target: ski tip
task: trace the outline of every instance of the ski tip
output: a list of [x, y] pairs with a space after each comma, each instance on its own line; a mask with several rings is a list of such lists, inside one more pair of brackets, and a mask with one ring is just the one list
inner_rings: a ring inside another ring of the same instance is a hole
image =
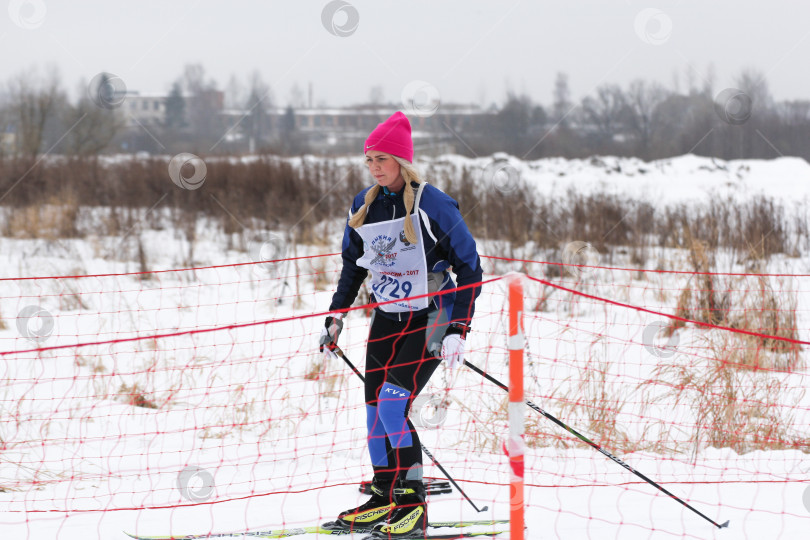
[[729, 526], [730, 520], [727, 520], [726, 522], [718, 526], [718, 528], [728, 528]]

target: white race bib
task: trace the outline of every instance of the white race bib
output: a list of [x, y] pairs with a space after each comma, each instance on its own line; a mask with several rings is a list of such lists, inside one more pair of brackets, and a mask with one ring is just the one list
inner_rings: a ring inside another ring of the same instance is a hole
[[[356, 261], [358, 266], [368, 269], [371, 273], [370, 286], [377, 302], [393, 302], [379, 306], [381, 310], [394, 313], [416, 311], [427, 308], [431, 299], [426, 296], [412, 300], [412, 297], [426, 295], [428, 291], [428, 274], [420, 223], [418, 207], [424, 183], [421, 183], [416, 195], [413, 213], [409, 216], [382, 222], [363, 225], [355, 230], [363, 240], [364, 255]], [[405, 219], [411, 219], [417, 235], [417, 244], [410, 244], [405, 237], [403, 228]]]

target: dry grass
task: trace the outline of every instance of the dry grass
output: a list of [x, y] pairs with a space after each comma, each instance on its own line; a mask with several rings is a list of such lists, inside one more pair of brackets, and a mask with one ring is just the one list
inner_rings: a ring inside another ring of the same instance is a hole
[[[731, 291], [746, 291], [744, 282], [723, 284], [713, 273], [717, 248], [733, 250], [739, 261], [754, 265], [777, 253], [799, 253], [807, 246], [810, 233], [805, 223], [786, 225], [789, 213], [770, 199], [760, 198], [742, 205], [717, 200], [703, 207], [676, 207], [653, 213], [646, 203], [601, 192], [584, 195], [571, 191], [563, 197], [547, 198], [520, 189], [507, 193], [473, 189], [471, 169], [443, 171], [428, 165], [425, 176], [459, 200], [467, 223], [477, 238], [502, 241], [506, 247], [528, 242], [550, 262], [568, 240], [591, 242], [601, 253], [622, 246], [639, 264], [648, 258], [647, 248], [661, 246], [688, 249], [693, 278], [680, 292], [675, 313], [685, 319], [762, 333], [763, 337], [706, 330], [705, 337], [713, 357], [706, 366], [662, 366], [657, 376], [672, 383], [667, 405], [683, 404], [698, 417], [690, 445], [728, 447], [742, 453], [758, 449], [807, 448], [807, 443], [793, 431], [791, 414], [776, 406], [790, 390], [780, 378], [761, 370], [794, 370], [800, 367], [800, 347], [773, 337], [797, 339], [796, 299], [763, 280], [741, 297]], [[340, 234], [317, 224], [342, 222], [351, 197], [369, 182], [360, 168], [323, 160], [301, 166], [267, 156], [250, 163], [220, 158], [207, 160], [208, 172], [205, 186], [196, 192], [177, 189], [168, 178], [166, 159], [133, 160], [104, 166], [79, 159], [71, 163], [67, 172], [45, 162], [36, 172], [36, 182], [19, 184], [4, 202], [3, 234], [20, 238], [74, 238], [89, 234], [120, 236], [142, 221], [143, 210], [154, 205], [163, 193], [170, 192], [164, 203], [188, 242], [187, 262], [193, 264], [197, 219], [203, 216], [216, 218], [229, 238], [246, 238], [242, 223], [271, 231], [289, 228], [293, 251], [302, 241], [323, 246], [325, 237]], [[621, 452], [650, 448], [670, 451], [679, 447], [673, 440], [648, 441], [644, 435], [632, 440], [617, 420], [629, 398], [609, 378], [610, 364], [593, 356], [577, 382], [545, 398], [551, 413], [601, 445]], [[464, 442], [499, 453], [508, 402], [504, 396], [492, 396], [491, 403], [479, 402], [469, 411]], [[541, 416], [529, 410], [526, 427], [527, 446], [565, 448], [582, 444]], [[334, 281], [324, 259], [316, 259], [315, 267], [301, 268], [296, 260], [294, 289], [301, 290], [300, 275], [309, 273], [319, 291]], [[321, 382], [323, 395], [337, 394], [345, 377], [330, 375], [324, 363], [315, 361], [304, 377]], [[138, 385], [121, 385], [118, 398], [136, 407], [159, 408]], [[83, 229], [82, 211], [92, 206], [109, 209], [100, 222]], [[60, 296], [60, 309], [87, 309], [76, 290]], [[139, 233], [134, 235], [139, 266], [147, 279], [149, 264]], [[558, 289], [544, 288], [534, 307], [538, 312], [548, 309], [549, 299]], [[0, 192], [18, 178], [0, 166]], [[546, 265], [546, 277], [560, 277], [560, 265]], [[357, 301], [367, 305], [369, 297], [365, 283]], [[43, 192], [64, 194], [39, 204]], [[669, 329], [670, 334], [686, 325], [676, 320]]]
[[[810, 454], [810, 444], [795, 423], [794, 412], [805, 394], [789, 384], [785, 374], [768, 370], [784, 369], [787, 364], [796, 369], [797, 350], [780, 342], [721, 330], [710, 330], [701, 334], [705, 343], [699, 350], [709, 351], [710, 359], [690, 364], [683, 363], [683, 356], [676, 362], [660, 365], [648, 382], [634, 389], [642, 395], [639, 400], [631, 401], [633, 392], [612, 380], [610, 363], [603, 358], [595, 342], [585, 366], [567, 379], [556, 384], [551, 394], [543, 397], [543, 408], [601, 446], [614, 452], [697, 453], [704, 447], [730, 448], [739, 453], [761, 450], [797, 449]], [[508, 421], [506, 397], [484, 395], [474, 410], [467, 410], [468, 421], [461, 428], [463, 438], [478, 447], [494, 452], [500, 451], [501, 429]], [[528, 448], [554, 447], [562, 449], [581, 446], [581, 442], [533, 411], [527, 411], [525, 441]], [[640, 402], [643, 410], [635, 412], [642, 421], [631, 436], [622, 423], [622, 412], [630, 402]], [[773, 315], [773, 310], [746, 311], [752, 325], [756, 315], [765, 314], [765, 320], [756, 323], [761, 327], [775, 320], [788, 327], [795, 326]], [[670, 416], [649, 413], [649, 407], [657, 404], [684, 418], [682, 422]], [[795, 317], [795, 308], [782, 311], [783, 316]], [[770, 291], [766, 286], [759, 291]]]
[[152, 409], [159, 409], [158, 405], [152, 400], [148, 398], [146, 392], [139, 387], [138, 383], [135, 383], [130, 386], [123, 382], [118, 391], [119, 398], [129, 405]]
[[[474, 408], [462, 401], [455, 400], [456, 405], [461, 411], [465, 422], [458, 427], [459, 434], [458, 438], [470, 447], [479, 449], [484, 452], [498, 453], [502, 451], [500, 447], [504, 435], [502, 427], [508, 423], [508, 398], [499, 397], [495, 398], [490, 395], [481, 393], [479, 401], [474, 402]], [[527, 436], [526, 441], [527, 446], [532, 445], [530, 440]]]
[[[560, 289], [544, 284], [539, 284], [538, 288], [540, 293], [533, 296], [537, 299], [536, 300], [533, 307], [533, 311], [538, 312], [544, 312], [549, 311], [550, 307], [549, 302], [552, 296], [560, 290]], [[550, 265], [546, 268], [554, 267], [555, 268], [560, 268], [554, 265]]]
[[101, 358], [97, 358], [94, 364], [91, 357], [86, 357], [80, 354], [77, 354], [74, 361], [75, 365], [79, 367], [86, 367], [90, 366], [91, 372], [97, 374], [106, 373], [107, 369], [103, 362]]
[[748, 368], [792, 371], [803, 366], [800, 354], [801, 345], [780, 338], [798, 340], [797, 301], [795, 295], [775, 292], [766, 276], [757, 276], [757, 288], [750, 290], [740, 287], [746, 295], [740, 300], [741, 308], [730, 317], [729, 323], [730, 327], [758, 333], [758, 337], [739, 333], [725, 337], [723, 345], [721, 351], [732, 351], [727, 361], [735, 366]]
[[[1, 204], [6, 209], [3, 236], [29, 238], [72, 238], [89, 234], [116, 236], [143, 220], [137, 214], [157, 203], [177, 218], [172, 225], [185, 233], [189, 242], [188, 261], [193, 261], [195, 233], [190, 227], [201, 216], [216, 220], [226, 235], [241, 234], [245, 229], [288, 230], [293, 242], [318, 245], [336, 231], [322, 229], [319, 224], [344, 218], [351, 198], [371, 182], [360, 164], [330, 159], [287, 160], [265, 154], [249, 160], [217, 156], [202, 156], [207, 168], [205, 184], [198, 190], [183, 190], [172, 183], [168, 175], [168, 157], [103, 162], [94, 157], [43, 161], [30, 173], [31, 180], [15, 186]], [[559, 251], [560, 247], [573, 240], [588, 242], [609, 258], [611, 249], [624, 246], [634, 262], [642, 264], [658, 246], [690, 248], [694, 241], [703, 242], [710, 251], [722, 247], [737, 253], [740, 260], [763, 260], [776, 253], [798, 254], [810, 246], [810, 229], [773, 199], [761, 196], [743, 204], [728, 200], [712, 201], [701, 206], [677, 205], [659, 211], [649, 202], [603, 191], [585, 194], [570, 190], [563, 196], [543, 196], [528, 188], [505, 191], [477, 187], [475, 180], [481, 176], [481, 169], [470, 165], [456, 166], [436, 161], [420, 164], [426, 179], [455, 197], [475, 238], [504, 241], [516, 246], [531, 242], [535, 250]], [[0, 192], [6, 192], [26, 169], [13, 160], [0, 160]], [[110, 209], [102, 221], [83, 219], [86, 208]], [[152, 212], [146, 220], [157, 227], [158, 212]]]
[[[313, 282], [313, 286], [315, 290], [328, 290], [336, 280], [336, 274], [339, 270], [334, 269], [334, 262], [327, 257], [317, 257], [310, 259], [310, 263]], [[318, 255], [329, 253], [329, 251], [322, 248], [317, 250]]]
[[[671, 408], [684, 404], [694, 412], [695, 421], [689, 442], [696, 454], [704, 446], [719, 448], [730, 448], [741, 454], [757, 450], [797, 449], [810, 454], [810, 447], [804, 435], [794, 429], [793, 417], [788, 407], [784, 406], [785, 398], [792, 390], [782, 379], [762, 372], [758, 373], [736, 369], [736, 365], [720, 360], [710, 360], [706, 366], [669, 365], [660, 367], [654, 377], [655, 381], [669, 381], [671, 390], [659, 400]], [[803, 397], [803, 393], [795, 398], [797, 402]]]
[[304, 379], [319, 382], [319, 388], [318, 395], [320, 398], [333, 397], [339, 397], [342, 385], [346, 378], [345, 374], [330, 369], [323, 355], [318, 353], [309, 365], [308, 371], [304, 375]]
[[[800, 367], [800, 345], [779, 338], [798, 340], [797, 300], [788, 284], [782, 283], [779, 291], [775, 291], [767, 276], [740, 276], [730, 279], [726, 287], [718, 286], [719, 279], [714, 273], [714, 256], [702, 241], [693, 241], [688, 257], [694, 274], [681, 291], [675, 313], [678, 317], [699, 322], [753, 332], [760, 336], [727, 332], [717, 337], [708, 337], [716, 356], [728, 365], [742, 368], [792, 370]], [[667, 336], [686, 326], [686, 322], [674, 318], [667, 329]], [[756, 286], [750, 286], [751, 280], [756, 280]]]
[[[689, 262], [694, 274], [682, 290], [677, 302], [676, 315], [686, 319], [762, 334], [757, 336], [719, 329], [698, 328], [709, 358], [705, 363], [694, 365], [673, 364], [660, 366], [653, 378], [656, 382], [669, 384], [671, 389], [660, 401], [670, 407], [685, 405], [694, 413], [696, 420], [689, 436], [689, 444], [695, 454], [704, 446], [730, 448], [740, 453], [756, 450], [776, 450], [792, 448], [810, 452], [806, 439], [795, 430], [790, 408], [784, 405], [792, 390], [776, 371], [792, 371], [801, 367], [800, 346], [777, 338], [798, 339], [796, 299], [789, 284], [781, 283], [777, 292], [766, 276], [741, 276], [728, 280], [727, 287], [720, 286], [714, 271], [714, 252], [705, 241], [691, 239], [688, 229], [686, 233], [690, 240]], [[668, 329], [668, 336], [684, 327], [686, 322], [673, 320]], [[671, 444], [675, 450], [681, 450], [682, 443], [672, 439]], [[754, 257], [748, 249], [746, 257]]]
[[142, 239], [140, 233], [137, 237], [137, 246], [138, 268], [139, 273], [138, 278], [141, 281], [148, 281], [154, 277], [149, 272], [149, 266], [145, 249], [144, 248]]
[[[627, 403], [628, 393], [622, 391], [611, 380], [611, 363], [598, 351], [599, 343], [595, 342], [592, 346], [586, 368], [580, 371], [581, 379], [563, 395], [557, 398], [564, 404], [561, 410], [562, 417], [569, 418], [578, 425], [575, 429], [601, 446], [624, 452], [638, 450], [638, 443], [632, 440], [617, 419]], [[582, 424], [576, 420], [584, 416]]]
[[[726, 321], [730, 306], [729, 291], [718, 286], [718, 277], [712, 273], [715, 265], [714, 256], [714, 251], [710, 250], [706, 242], [700, 240], [692, 239], [690, 243], [688, 259], [694, 273], [680, 295], [676, 311], [677, 315], [684, 318], [714, 325], [720, 325]], [[673, 324], [683, 326], [683, 321], [673, 321]]]
[[[78, 289], [78, 282], [65, 279], [59, 280], [62, 289], [58, 297], [60, 311], [69, 311], [88, 310], [89, 308], [82, 298], [82, 292]], [[71, 271], [71, 275], [80, 275], [86, 272], [80, 269], [75, 269]]]
[[29, 239], [38, 238], [49, 240], [53, 240], [65, 238], [74, 238], [80, 236], [78, 222], [80, 211], [79, 206], [75, 200], [51, 200], [45, 204], [13, 208], [8, 211], [4, 236]]
[[[573, 383], [571, 378], [556, 384], [551, 394], [543, 397], [543, 402], [551, 404], [553, 408], [540, 404], [543, 409], [599, 445], [620, 452], [636, 451], [647, 446], [644, 440], [633, 441], [617, 419], [626, 405], [629, 395], [611, 381], [611, 365], [592, 351], [588, 367], [580, 372], [581, 378]], [[481, 394], [481, 399], [475, 405], [475, 409], [469, 408], [462, 402], [457, 403], [468, 419], [461, 429], [465, 443], [494, 452], [499, 452], [503, 437], [502, 426], [508, 424], [508, 396]], [[560, 428], [534, 410], [526, 408], [525, 443], [528, 448], [554, 447], [563, 449], [583, 446], [583, 442]]]

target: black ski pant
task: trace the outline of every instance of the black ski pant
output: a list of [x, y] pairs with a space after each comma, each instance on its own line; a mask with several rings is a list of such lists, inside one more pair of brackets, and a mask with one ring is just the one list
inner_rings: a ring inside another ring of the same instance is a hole
[[437, 351], [445, 331], [447, 318], [444, 310], [435, 310], [427, 315], [413, 317], [409, 314], [403, 314], [402, 321], [390, 319], [375, 312], [372, 318], [367, 349], [365, 381], [365, 400], [367, 413], [368, 445], [376, 480], [385, 483], [394, 482], [398, 479], [422, 481], [422, 451], [418, 435], [408, 416], [413, 401], [425, 386], [440, 362]]

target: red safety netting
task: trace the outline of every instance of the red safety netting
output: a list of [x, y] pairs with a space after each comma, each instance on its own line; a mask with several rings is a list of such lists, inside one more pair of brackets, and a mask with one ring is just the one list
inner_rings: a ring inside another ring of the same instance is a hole
[[[0, 452], [0, 525], [17, 538], [123, 538], [122, 529], [144, 536], [290, 528], [320, 523], [365, 500], [357, 485], [372, 476], [366, 442], [362, 383], [343, 361], [325, 360], [318, 352], [318, 338], [340, 268], [340, 256], [329, 255], [270, 262], [144, 273], [0, 279], [0, 349], [2, 372]], [[485, 280], [467, 343], [467, 360], [507, 383], [506, 288], [501, 276], [512, 270], [525, 272], [526, 398], [715, 521], [732, 520], [727, 534], [533, 410], [527, 410], [525, 468], [527, 538], [679, 537], [794, 538], [810, 525], [807, 465], [810, 398], [806, 394], [809, 275], [654, 271], [601, 267], [573, 267], [487, 256]], [[509, 464], [502, 445], [508, 439], [507, 393], [468, 368], [453, 373], [441, 366], [410, 412], [424, 445], [483, 513], [478, 513], [458, 490], [429, 496], [431, 520], [506, 518], [509, 512]], [[363, 288], [339, 341], [348, 358], [362, 371], [369, 320], [368, 291]], [[425, 456], [426, 476], [446, 482], [441, 470]]]

